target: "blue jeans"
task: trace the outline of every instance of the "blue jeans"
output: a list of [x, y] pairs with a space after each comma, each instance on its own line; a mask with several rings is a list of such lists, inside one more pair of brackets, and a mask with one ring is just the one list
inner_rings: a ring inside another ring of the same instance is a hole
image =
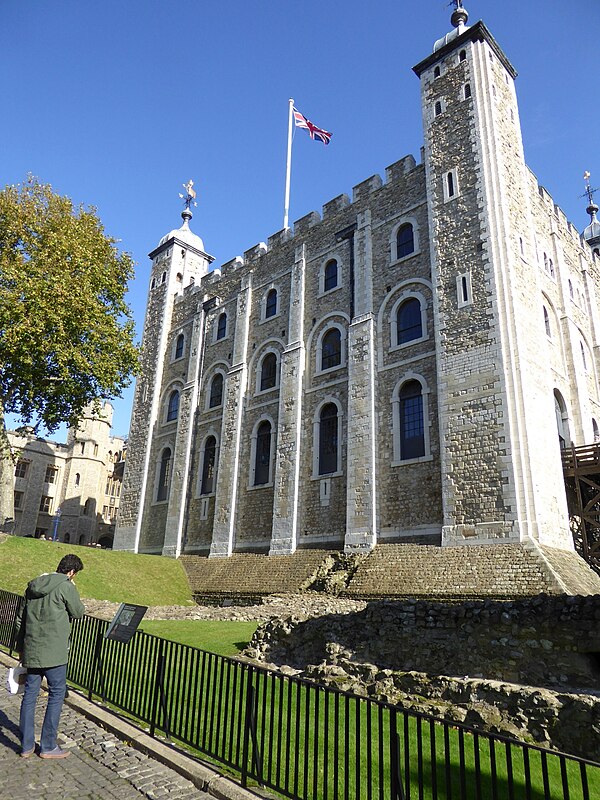
[[66, 676], [67, 664], [45, 668], [28, 668], [24, 694], [21, 705], [20, 718], [21, 743], [22, 751], [29, 751], [35, 747], [35, 710], [42, 679], [46, 677], [48, 688], [48, 700], [40, 740], [40, 752], [48, 752], [57, 747], [57, 730], [66, 690]]

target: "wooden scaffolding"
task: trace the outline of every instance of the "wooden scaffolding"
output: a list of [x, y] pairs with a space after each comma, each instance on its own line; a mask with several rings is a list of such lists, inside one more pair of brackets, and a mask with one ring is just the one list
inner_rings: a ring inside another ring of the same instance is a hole
[[600, 574], [600, 443], [578, 447], [572, 446], [563, 450], [562, 459], [571, 527], [577, 552], [587, 561], [594, 570]]

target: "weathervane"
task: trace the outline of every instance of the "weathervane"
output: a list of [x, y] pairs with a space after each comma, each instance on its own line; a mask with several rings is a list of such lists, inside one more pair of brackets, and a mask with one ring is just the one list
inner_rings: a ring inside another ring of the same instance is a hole
[[590, 183], [590, 179], [591, 175], [589, 171], [585, 170], [583, 177], [585, 182], [585, 193], [580, 197], [587, 197], [590, 206], [595, 206], [594, 200], [594, 196], [595, 192], [599, 191], [598, 188], [592, 189]]
[[465, 25], [468, 20], [468, 13], [463, 5], [462, 0], [452, 0], [448, 5], [453, 5], [454, 9], [451, 18], [451, 22], [454, 27], [460, 28]]
[[190, 179], [187, 184], [183, 184], [183, 187], [186, 191], [186, 195], [179, 193], [179, 197], [184, 201], [186, 210], [189, 210], [191, 205], [197, 208], [197, 203], [195, 200], [197, 194], [193, 187], [194, 183], [192, 179]]

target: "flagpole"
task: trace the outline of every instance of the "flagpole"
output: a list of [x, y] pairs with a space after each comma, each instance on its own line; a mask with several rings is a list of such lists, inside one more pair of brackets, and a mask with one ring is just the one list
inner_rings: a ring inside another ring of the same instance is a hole
[[294, 101], [290, 97], [289, 102], [288, 138], [287, 147], [286, 176], [285, 189], [284, 214], [283, 228], [287, 230], [288, 224], [290, 193], [291, 164], [292, 144], [292, 135], [293, 111]]

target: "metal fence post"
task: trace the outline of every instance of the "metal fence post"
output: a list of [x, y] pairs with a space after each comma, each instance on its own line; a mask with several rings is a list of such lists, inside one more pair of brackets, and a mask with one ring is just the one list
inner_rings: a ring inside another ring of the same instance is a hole
[[170, 735], [170, 722], [168, 714], [165, 691], [164, 688], [165, 666], [166, 661], [164, 651], [165, 641], [159, 638], [158, 653], [156, 664], [155, 678], [152, 710], [150, 730], [150, 735], [154, 738], [157, 725], [157, 715], [159, 699], [162, 712], [163, 722], [162, 727], [168, 739]]
[[392, 800], [405, 800], [404, 788], [402, 783], [402, 779], [400, 761], [400, 738], [397, 732], [396, 712], [392, 712], [390, 720], [390, 773], [391, 785], [390, 787]]

